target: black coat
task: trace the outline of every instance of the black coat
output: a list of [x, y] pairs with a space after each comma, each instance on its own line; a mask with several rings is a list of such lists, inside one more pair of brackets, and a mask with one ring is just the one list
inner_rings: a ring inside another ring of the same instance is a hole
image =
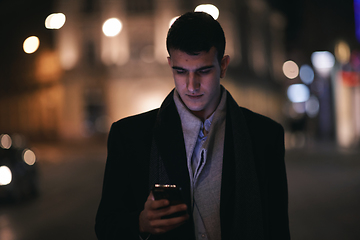
[[[287, 184], [284, 160], [284, 132], [281, 125], [268, 118], [238, 106], [228, 92], [222, 181], [221, 186], [220, 215], [222, 239], [249, 239], [283, 240], [290, 239], [288, 217], [288, 201]], [[96, 219], [95, 230], [99, 240], [110, 239], [139, 240], [139, 215], [149, 194], [149, 164], [153, 139], [155, 139], [159, 153], [162, 157], [169, 177], [171, 181], [182, 187], [185, 201], [190, 209], [190, 187], [185, 148], [180, 119], [173, 98], [172, 91], [165, 100], [160, 108], [141, 114], [123, 119], [113, 124], [110, 131], [108, 141], [108, 154], [105, 172], [102, 197]], [[190, 219], [187, 223], [163, 236], [151, 236], [151, 239], [194, 239], [193, 223]]]

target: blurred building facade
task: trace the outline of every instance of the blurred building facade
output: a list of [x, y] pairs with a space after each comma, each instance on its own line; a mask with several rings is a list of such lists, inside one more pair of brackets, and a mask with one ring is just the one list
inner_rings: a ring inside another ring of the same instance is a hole
[[[167, 55], [165, 41], [171, 19], [185, 12], [194, 10], [202, 1], [192, 0], [59, 0], [54, 2], [54, 12], [63, 12], [66, 16], [66, 24], [60, 29], [52, 32], [53, 36], [51, 46], [37, 54], [31, 74], [34, 84], [14, 96], [10, 95], [0, 98], [0, 107], [3, 117], [0, 123], [0, 131], [23, 133], [28, 136], [55, 139], [79, 139], [94, 135], [107, 133], [112, 122], [124, 117], [159, 107], [163, 99], [174, 86], [171, 73], [166, 60]], [[284, 39], [285, 19], [278, 13], [270, 8], [264, 0], [214, 0], [210, 2], [220, 10], [219, 21], [224, 29], [227, 40], [226, 53], [232, 57], [228, 73], [223, 83], [240, 105], [268, 116], [280, 122], [284, 120], [282, 115], [283, 95], [282, 82], [284, 78], [282, 71], [282, 65], [286, 59], [284, 48]], [[114, 37], [106, 37], [101, 30], [104, 22], [110, 18], [118, 18], [122, 24], [122, 31]]]
[[336, 126], [335, 130], [338, 144], [343, 147], [348, 148], [355, 148], [360, 146], [360, 52], [356, 51], [350, 52], [350, 48], [347, 46], [346, 57], [340, 47], [342, 42], [339, 44], [338, 42], [335, 52], [337, 59], [337, 64], [334, 70], [334, 73], [332, 77], [332, 82], [335, 107], [335, 118]]

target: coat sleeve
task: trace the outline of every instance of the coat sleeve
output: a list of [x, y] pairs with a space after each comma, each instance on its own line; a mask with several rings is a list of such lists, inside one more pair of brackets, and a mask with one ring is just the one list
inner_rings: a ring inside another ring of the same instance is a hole
[[[146, 172], [144, 172], [147, 166], [143, 162], [146, 158], [147, 149], [142, 148], [142, 140], [136, 139], [136, 132], [126, 124], [121, 121], [112, 125], [108, 139], [108, 152], [104, 176], [102, 196], [96, 217], [95, 230], [98, 240], [122, 239], [130, 240], [134, 239], [139, 240], [139, 215], [142, 210], [148, 194]], [[137, 144], [133, 144], [135, 140]]]

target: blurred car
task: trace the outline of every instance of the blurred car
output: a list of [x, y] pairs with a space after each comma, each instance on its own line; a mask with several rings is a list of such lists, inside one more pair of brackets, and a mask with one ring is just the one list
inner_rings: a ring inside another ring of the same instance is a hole
[[25, 147], [24, 146], [23, 141], [18, 141], [22, 139], [18, 134], [16, 137], [17, 141], [15, 141], [7, 134], [1, 134], [0, 137], [0, 200], [3, 201], [17, 201], [16, 202], [36, 196], [38, 193], [38, 173], [35, 153], [31, 150]]

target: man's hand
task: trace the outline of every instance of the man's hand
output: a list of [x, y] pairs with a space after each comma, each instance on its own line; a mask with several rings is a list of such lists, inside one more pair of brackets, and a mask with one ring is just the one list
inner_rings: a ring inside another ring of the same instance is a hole
[[182, 204], [171, 206], [169, 205], [169, 201], [165, 199], [159, 200], [155, 200], [151, 191], [148, 197], [146, 202], [144, 206], [144, 210], [140, 213], [139, 220], [139, 229], [141, 233], [160, 234], [167, 232], [182, 225], [190, 217], [187, 213], [181, 216], [167, 219], [162, 219], [162, 217], [178, 212], [185, 211], [187, 210], [187, 204]]

